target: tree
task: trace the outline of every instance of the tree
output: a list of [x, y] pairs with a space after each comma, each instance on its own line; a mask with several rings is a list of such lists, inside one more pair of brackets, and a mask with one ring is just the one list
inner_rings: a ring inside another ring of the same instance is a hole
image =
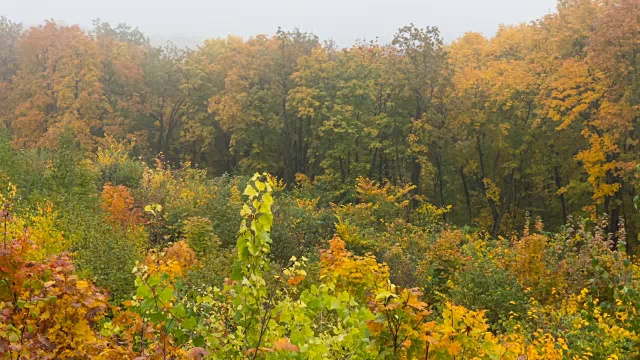
[[283, 126], [282, 103], [282, 93], [278, 90], [276, 80], [277, 74], [273, 70], [277, 52], [280, 45], [276, 38], [260, 35], [244, 41], [238, 38], [227, 38], [227, 49], [219, 60], [225, 79], [225, 87], [222, 93], [213, 95], [209, 101], [209, 110], [218, 120], [222, 129], [230, 136], [229, 147], [233, 157], [233, 164], [241, 170], [264, 170], [268, 169], [277, 174], [283, 174], [283, 155], [280, 143]]
[[11, 21], [2, 15], [0, 18], [0, 104], [0, 112], [1, 122], [5, 123], [7, 114], [11, 111], [9, 103], [10, 89], [10, 82], [17, 71], [19, 64], [18, 57], [17, 44], [22, 31], [22, 25]]
[[22, 30], [22, 25], [18, 23], [13, 22], [4, 16], [0, 16], [0, 49], [2, 49], [0, 53], [0, 83], [3, 84], [9, 83], [17, 71], [18, 67], [17, 46]]
[[108, 23], [98, 20], [94, 20], [94, 27], [91, 33], [98, 47], [101, 58], [103, 71], [100, 81], [103, 86], [104, 96], [112, 111], [103, 113], [105, 133], [118, 138], [135, 137], [135, 133], [141, 130], [135, 127], [135, 120], [141, 116], [143, 111], [142, 95], [144, 88], [144, 76], [143, 65], [150, 48], [149, 41], [139, 30], [124, 24], [119, 24], [114, 28]]
[[103, 134], [103, 113], [111, 111], [104, 97], [103, 86], [100, 82], [102, 66], [97, 46], [93, 40], [81, 31], [78, 26], [60, 26], [52, 21], [48, 21], [43, 25], [29, 29], [18, 44], [20, 63], [19, 71], [12, 83], [12, 100], [15, 111], [10, 124], [15, 134], [14, 143], [20, 147], [52, 147], [64, 129], [68, 128], [73, 131], [79, 143], [86, 147], [92, 146], [95, 137]]
[[182, 160], [191, 162], [192, 166], [206, 166], [212, 174], [221, 175], [232, 171], [231, 156], [229, 146], [230, 134], [224, 131], [216, 114], [209, 111], [209, 99], [223, 93], [225, 86], [225, 74], [220, 64], [220, 60], [227, 50], [226, 40], [221, 39], [208, 40], [196, 51], [189, 53], [186, 59], [184, 67], [186, 81], [182, 87], [191, 94], [187, 100], [184, 124], [180, 133], [178, 146], [182, 151]]
[[143, 64], [144, 78], [144, 88], [140, 95], [142, 103], [142, 116], [138, 118], [135, 127], [141, 127], [146, 133], [153, 155], [163, 154], [169, 160], [178, 160], [172, 148], [180, 132], [185, 116], [187, 101], [190, 94], [183, 86], [185, 82], [184, 62], [188, 52], [169, 42], [164, 46], [150, 49]]
[[[398, 30], [392, 42], [399, 50], [405, 59], [405, 66], [403, 70], [407, 77], [406, 91], [410, 102], [407, 106], [407, 110], [415, 109], [410, 115], [413, 119], [411, 138], [416, 143], [420, 143], [423, 147], [428, 140], [424, 139], [425, 123], [429, 121], [430, 125], [440, 129], [444, 128], [445, 110], [442, 105], [443, 87], [442, 81], [445, 56], [443, 49], [443, 42], [437, 27], [430, 27], [421, 29], [412, 24]], [[421, 184], [420, 179], [424, 161], [424, 148], [420, 146], [415, 146], [412, 150], [411, 181], [416, 187], [417, 192], [421, 193]], [[432, 150], [434, 164], [436, 167], [441, 199], [443, 196], [442, 151], [438, 147]], [[430, 145], [437, 145], [438, 141], [431, 141]]]
[[281, 113], [283, 126], [282, 131], [283, 179], [288, 183], [294, 183], [296, 173], [304, 173], [307, 166], [307, 152], [308, 146], [306, 137], [308, 133], [305, 129], [304, 121], [296, 116], [296, 112], [288, 108], [289, 104], [288, 97], [294, 86], [293, 75], [297, 68], [299, 58], [309, 55], [313, 49], [319, 45], [318, 38], [312, 34], [302, 32], [298, 29], [286, 32], [279, 28], [275, 36], [280, 43], [273, 70], [277, 74], [276, 85], [281, 95]]

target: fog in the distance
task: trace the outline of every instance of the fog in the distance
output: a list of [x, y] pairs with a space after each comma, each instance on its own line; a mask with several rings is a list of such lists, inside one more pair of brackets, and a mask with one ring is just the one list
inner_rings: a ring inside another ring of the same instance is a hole
[[396, 29], [412, 22], [420, 27], [434, 25], [439, 27], [446, 41], [450, 41], [468, 31], [476, 31], [492, 35], [500, 23], [513, 24], [538, 18], [553, 10], [556, 0], [321, 0], [148, 0], [0, 0], [0, 14], [28, 25], [40, 24], [45, 18], [89, 28], [92, 20], [98, 18], [113, 24], [124, 22], [138, 27], [156, 42], [171, 40], [182, 45], [195, 45], [205, 38], [224, 37], [230, 34], [248, 37], [260, 33], [272, 34], [280, 26], [286, 29], [298, 28], [313, 32], [321, 38], [334, 40], [341, 46], [348, 46], [358, 39], [372, 40], [379, 36], [379, 41], [388, 42]]

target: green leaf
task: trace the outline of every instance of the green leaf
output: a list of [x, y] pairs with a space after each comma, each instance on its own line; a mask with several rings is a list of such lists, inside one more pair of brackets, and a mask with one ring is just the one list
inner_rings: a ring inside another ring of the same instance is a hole
[[239, 260], [243, 260], [245, 256], [247, 249], [248, 242], [246, 237], [242, 236], [238, 238], [237, 242], [238, 254]]
[[151, 289], [148, 285], [144, 284], [137, 288], [136, 295], [138, 297], [143, 298], [147, 298], [151, 297], [152, 294]]
[[183, 328], [188, 330], [192, 330], [196, 327], [197, 323], [196, 319], [192, 316], [186, 319], [182, 322], [182, 326]]
[[149, 287], [153, 287], [159, 285], [161, 281], [161, 277], [159, 275], [155, 275], [148, 278], [150, 279], [147, 280], [147, 284]]
[[157, 324], [164, 322], [168, 319], [167, 318], [163, 313], [159, 312], [154, 312], [150, 314], [149, 315], [149, 320]]
[[174, 293], [172, 288], [170, 287], [166, 287], [161, 289], [158, 293], [158, 298], [163, 302], [168, 302], [174, 298]]
[[333, 310], [341, 308], [341, 303], [337, 298], [333, 298], [330, 300], [330, 304], [329, 309], [332, 310]]
[[389, 291], [385, 291], [378, 293], [375, 298], [377, 300], [385, 300], [389, 298], [390, 297], [396, 297], [396, 295]]
[[306, 304], [308, 308], [315, 310], [315, 309], [319, 309], [322, 305], [322, 300], [318, 297], [312, 297]]
[[242, 280], [243, 276], [243, 275], [241, 263], [242, 262], [236, 261], [233, 266], [232, 270], [231, 279], [237, 281], [238, 281]]
[[14, 343], [18, 342], [20, 338], [19, 337], [18, 335], [14, 333], [10, 333], [8, 336], [8, 339], [10, 343]]
[[144, 312], [149, 310], [153, 308], [155, 305], [155, 301], [152, 299], [154, 298], [146, 298], [141, 302], [139, 307], [140, 311]]
[[250, 254], [252, 255], [256, 255], [257, 254], [259, 249], [257, 244], [254, 242], [250, 242], [248, 245], [248, 249]]
[[183, 303], [179, 303], [172, 307], [171, 312], [174, 315], [179, 318], [182, 318], [186, 316], [186, 311], [185, 307]]
[[203, 347], [204, 345], [204, 337], [202, 336], [198, 336], [193, 339], [193, 345], [196, 347]]

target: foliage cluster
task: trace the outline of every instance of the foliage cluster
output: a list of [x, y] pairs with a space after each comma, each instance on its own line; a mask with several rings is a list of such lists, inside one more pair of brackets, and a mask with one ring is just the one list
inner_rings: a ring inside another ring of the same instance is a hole
[[49, 21], [26, 30], [2, 16], [0, 20], [0, 359], [452, 359], [640, 359], [640, 264], [636, 261], [638, 188], [640, 9], [636, 0], [561, 0], [556, 11], [533, 23], [501, 27], [492, 39], [472, 32], [445, 46], [436, 28], [401, 27], [390, 45], [362, 42], [343, 50], [299, 30], [251, 37], [209, 40], [196, 50], [154, 46], [136, 29], [97, 21], [91, 32]]

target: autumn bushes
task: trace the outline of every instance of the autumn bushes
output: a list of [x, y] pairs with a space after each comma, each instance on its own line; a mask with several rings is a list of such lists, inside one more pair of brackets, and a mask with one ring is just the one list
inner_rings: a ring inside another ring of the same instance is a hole
[[[46, 351], [58, 358], [146, 359], [253, 358], [353, 358], [502, 359], [631, 358], [638, 355], [638, 268], [625, 252], [625, 231], [617, 233], [617, 250], [605, 224], [574, 219], [557, 233], [545, 232], [541, 220], [509, 236], [495, 238], [484, 232], [450, 226], [444, 222], [448, 209], [431, 205], [411, 187], [359, 178], [350, 191], [353, 202], [339, 204], [323, 178], [313, 181], [300, 175], [296, 184], [286, 186], [271, 175], [207, 177], [204, 171], [188, 167], [172, 168], [159, 161], [149, 166], [122, 153], [118, 144], [109, 144], [96, 155], [80, 155], [73, 146], [46, 154], [49, 165], [38, 186], [22, 188], [11, 185], [0, 190], [5, 207], [0, 217], [0, 225], [8, 226], [0, 252], [0, 352], [6, 358], [41, 358]], [[16, 178], [28, 185], [13, 166], [2, 170], [3, 179]], [[5, 148], [14, 156], [36, 156]]]
[[[595, 223], [589, 219], [572, 220], [558, 233], [546, 232], [539, 218], [532, 226], [527, 225], [521, 235], [494, 238], [482, 232], [448, 228], [436, 216], [423, 218], [432, 220], [418, 227], [414, 218], [408, 223], [404, 220], [403, 203], [392, 194], [406, 194], [404, 190], [390, 185], [372, 186], [358, 186], [360, 203], [346, 205], [336, 209], [337, 217], [336, 231], [350, 250], [360, 254], [371, 252], [380, 261], [385, 261], [392, 283], [410, 287], [418, 285], [432, 312], [444, 316], [449, 303], [483, 312], [486, 325], [495, 334], [519, 338], [518, 343], [535, 344], [543, 359], [561, 355], [568, 358], [629, 358], [637, 355], [631, 349], [638, 340], [635, 322], [629, 314], [636, 311], [638, 304], [636, 294], [638, 275], [636, 266], [626, 253], [624, 225], [620, 225], [621, 231], [615, 234], [607, 233], [607, 222]], [[431, 208], [431, 214], [441, 215], [447, 210]], [[365, 196], [376, 200], [367, 203]], [[354, 277], [361, 272], [353, 270]], [[581, 331], [590, 333], [582, 337]], [[615, 249], [614, 236], [618, 245]], [[346, 279], [340, 283], [348, 284]]]
[[74, 267], [68, 254], [53, 255], [49, 258], [40, 262], [30, 261], [31, 253], [38, 250], [30, 241], [28, 233], [16, 238], [4, 238], [0, 259], [0, 354], [7, 359], [21, 359], [92, 358], [101, 353], [107, 346], [97, 332], [98, 323], [106, 315], [108, 308], [108, 297], [104, 291], [96, 287], [89, 281], [80, 279], [74, 271]]
[[[102, 186], [97, 222], [70, 236], [53, 231], [64, 224], [46, 208], [33, 215], [8, 206], [3, 215], [8, 228], [0, 261], [1, 308], [0, 351], [6, 358], [41, 358], [51, 353], [54, 358], [145, 359], [256, 358], [390, 358], [464, 359], [468, 358], [539, 359], [630, 357], [637, 355], [637, 268], [623, 251], [611, 250], [607, 234], [585, 222], [556, 234], [544, 232], [540, 222], [520, 236], [494, 239], [483, 233], [448, 228], [439, 219], [447, 209], [438, 209], [409, 194], [411, 189], [361, 180], [356, 190], [359, 203], [325, 208], [312, 199], [313, 183], [301, 184], [309, 196], [297, 198], [283, 191], [276, 178], [258, 174], [251, 179], [229, 178], [209, 180], [190, 169], [172, 170], [160, 167], [144, 169], [143, 183], [136, 189], [108, 183]], [[240, 226], [233, 248], [222, 242], [221, 209], [211, 209], [221, 197], [238, 212]], [[72, 253], [60, 255], [44, 242], [68, 237]], [[328, 213], [335, 217], [337, 235], [329, 237], [319, 229]], [[102, 231], [116, 235], [113, 243], [90, 236]], [[18, 197], [19, 190], [12, 186], [4, 191], [7, 203]], [[146, 197], [159, 202], [142, 206], [135, 194], [144, 190]], [[20, 226], [26, 221], [33, 224], [33, 233]], [[406, 206], [416, 206], [418, 210], [407, 214]], [[95, 287], [90, 279], [104, 285], [105, 290]], [[302, 255], [289, 256], [292, 248]], [[75, 272], [72, 261], [82, 266]], [[287, 216], [278, 220], [277, 210]], [[107, 289], [112, 296], [108, 304]]]
[[538, 222], [536, 230], [525, 229], [523, 236], [493, 240], [474, 234], [458, 234], [458, 240], [426, 257], [424, 265], [439, 269], [438, 264], [447, 263], [447, 272], [429, 271], [426, 284], [434, 284], [433, 278], [444, 284], [439, 290], [457, 303], [476, 309], [484, 309], [493, 330], [502, 333], [517, 332], [528, 338], [546, 332], [563, 340], [562, 347], [566, 358], [630, 358], [637, 355], [631, 349], [638, 340], [634, 316], [627, 316], [629, 311], [634, 312], [638, 305], [636, 293], [638, 274], [637, 269], [623, 249], [611, 250], [611, 234], [607, 235], [602, 229], [606, 226], [595, 226], [587, 221], [577, 224], [571, 223], [560, 233], [545, 233]]
[[[78, 271], [95, 279], [99, 285], [109, 289], [120, 300], [133, 292], [131, 269], [150, 247], [163, 247], [184, 238], [201, 257], [208, 270], [196, 272], [192, 275], [202, 280], [219, 282], [229, 273], [230, 249], [236, 242], [237, 224], [241, 222], [242, 191], [247, 181], [245, 177], [225, 176], [212, 179], [207, 177], [204, 171], [190, 168], [169, 169], [160, 160], [153, 167], [130, 155], [131, 145], [108, 141], [94, 154], [83, 153], [68, 137], [60, 140], [60, 149], [39, 152], [15, 150], [8, 146], [8, 140], [3, 138], [0, 158], [6, 160], [0, 170], [2, 182], [17, 184], [17, 189], [2, 191], [14, 208], [14, 220], [11, 227], [21, 231], [23, 227], [28, 227], [33, 241], [38, 245], [40, 259], [65, 251], [72, 251]], [[322, 241], [333, 234], [333, 213], [312, 199], [306, 200], [283, 192], [280, 183], [275, 190], [280, 200], [274, 209], [275, 222], [279, 225], [272, 235], [277, 242], [271, 255], [278, 264], [286, 264], [292, 255], [301, 256], [316, 253]]]

